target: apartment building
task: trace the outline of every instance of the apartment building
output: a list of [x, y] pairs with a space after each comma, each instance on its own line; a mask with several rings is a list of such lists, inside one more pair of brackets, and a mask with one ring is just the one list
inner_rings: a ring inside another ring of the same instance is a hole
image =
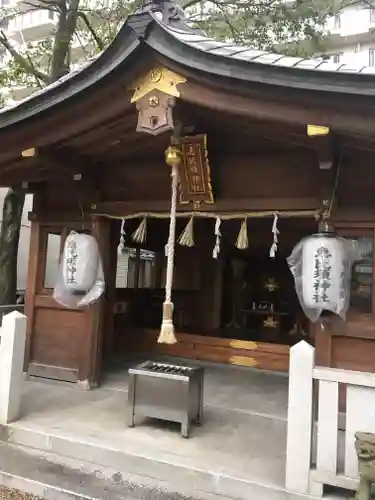
[[375, 66], [375, 8], [364, 7], [362, 4], [354, 4], [347, 7], [330, 19], [327, 24], [327, 30], [329, 34], [326, 45], [326, 53], [321, 55], [332, 60], [331, 62], [347, 64], [355, 66]]

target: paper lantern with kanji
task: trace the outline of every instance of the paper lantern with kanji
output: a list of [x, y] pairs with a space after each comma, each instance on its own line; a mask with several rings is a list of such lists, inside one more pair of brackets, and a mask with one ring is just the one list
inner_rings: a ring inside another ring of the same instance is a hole
[[71, 292], [82, 293], [89, 291], [93, 286], [97, 277], [99, 258], [99, 249], [96, 239], [90, 235], [71, 232], [66, 239], [62, 259], [62, 274], [64, 287]]
[[323, 311], [330, 311], [344, 318], [349, 304], [350, 290], [350, 281], [351, 265], [353, 261], [353, 243], [338, 237], [332, 233], [319, 233], [303, 239], [297, 244], [288, 260], [289, 267], [294, 277], [296, 290], [302, 307], [305, 313], [312, 321], [316, 321]]

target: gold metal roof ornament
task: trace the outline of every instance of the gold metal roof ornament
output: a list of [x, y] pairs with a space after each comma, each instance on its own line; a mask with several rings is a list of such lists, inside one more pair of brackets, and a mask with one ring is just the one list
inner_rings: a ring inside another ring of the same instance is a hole
[[184, 77], [165, 68], [161, 67], [156, 67], [135, 81], [131, 86], [134, 91], [131, 102], [136, 104], [138, 115], [137, 131], [148, 133], [155, 136], [167, 131], [174, 129], [173, 116], [172, 110], [175, 104], [175, 98], [180, 96], [178, 85], [187, 82]]
[[170, 96], [176, 97], [180, 97], [180, 93], [177, 86], [186, 82], [186, 78], [166, 68], [159, 67], [151, 70], [145, 75], [136, 80], [131, 87], [135, 91], [130, 103], [134, 103], [138, 101], [143, 97], [155, 90], [160, 91]]

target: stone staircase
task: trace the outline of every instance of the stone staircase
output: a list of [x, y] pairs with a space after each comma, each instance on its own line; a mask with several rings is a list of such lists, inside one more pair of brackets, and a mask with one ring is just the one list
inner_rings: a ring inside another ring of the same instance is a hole
[[[69, 439], [63, 436], [51, 433], [42, 433], [18, 424], [1, 427], [0, 438], [0, 484], [10, 488], [19, 489], [48, 500], [74, 500], [78, 499], [113, 500], [127, 499], [140, 500], [299, 500], [310, 498], [288, 493], [280, 488], [274, 488], [251, 481], [240, 481], [236, 478], [161, 461], [154, 458], [141, 457], [121, 450], [98, 446], [91, 443]], [[348, 494], [326, 496], [331, 500], [339, 500], [348, 499]]]

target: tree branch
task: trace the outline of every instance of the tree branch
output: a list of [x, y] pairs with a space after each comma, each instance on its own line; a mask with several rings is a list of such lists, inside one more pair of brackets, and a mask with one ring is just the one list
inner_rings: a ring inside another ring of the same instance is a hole
[[49, 77], [44, 73], [38, 70], [34, 65], [30, 59], [26, 58], [19, 53], [11, 44], [3, 31], [0, 31], [0, 43], [12, 56], [15, 60], [25, 72], [34, 76], [38, 80], [46, 84], [50, 83]]
[[99, 36], [91, 25], [86, 14], [84, 12], [80, 11], [77, 14], [83, 21], [91, 34], [97, 45], [100, 50], [104, 50], [105, 46], [103, 42]]

